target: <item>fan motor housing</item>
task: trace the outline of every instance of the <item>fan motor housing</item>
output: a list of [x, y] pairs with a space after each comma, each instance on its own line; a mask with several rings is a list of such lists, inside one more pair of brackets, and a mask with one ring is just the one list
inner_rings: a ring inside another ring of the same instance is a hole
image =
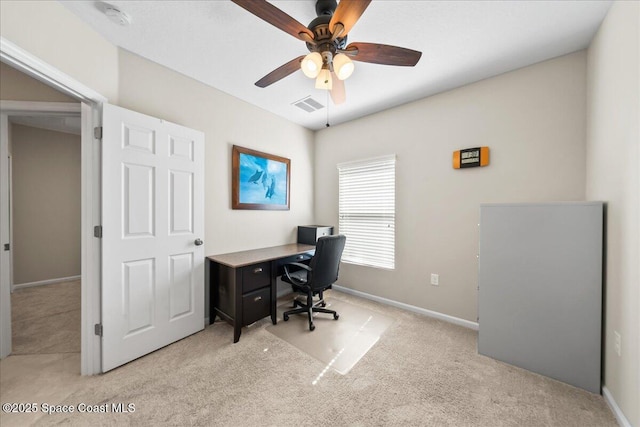
[[306, 43], [308, 50], [312, 52], [315, 51], [323, 52], [321, 51], [331, 50], [332, 53], [345, 48], [347, 43], [347, 36], [343, 37], [339, 37], [332, 41], [332, 34], [329, 28], [329, 24], [333, 15], [325, 14], [317, 17], [306, 27], [313, 32], [316, 44]]

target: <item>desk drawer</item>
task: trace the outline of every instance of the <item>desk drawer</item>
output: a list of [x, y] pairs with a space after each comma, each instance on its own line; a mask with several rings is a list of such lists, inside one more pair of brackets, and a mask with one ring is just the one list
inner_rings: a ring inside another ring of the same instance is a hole
[[271, 262], [265, 262], [247, 266], [242, 268], [243, 284], [242, 294], [267, 286], [271, 284]]
[[266, 287], [249, 293], [244, 295], [242, 303], [243, 305], [243, 325], [248, 325], [254, 322], [270, 315], [270, 287]]

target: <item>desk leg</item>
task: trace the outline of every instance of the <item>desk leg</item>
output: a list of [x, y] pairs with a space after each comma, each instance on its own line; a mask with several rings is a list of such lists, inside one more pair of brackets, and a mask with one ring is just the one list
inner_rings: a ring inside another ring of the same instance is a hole
[[207, 258], [205, 260], [205, 293], [208, 292], [209, 312], [209, 325], [214, 324], [216, 316], [214, 294], [214, 289], [212, 283], [212, 269], [215, 269], [212, 265], [212, 261]]
[[238, 342], [240, 338], [241, 332], [244, 322], [243, 306], [242, 291], [242, 268], [234, 268], [233, 271], [234, 282], [233, 286], [234, 292], [233, 290], [234, 296], [233, 296], [235, 307], [233, 323], [234, 331], [234, 343]]
[[239, 323], [235, 323], [234, 326], [234, 341], [232, 342], [236, 343], [239, 341], [241, 333], [242, 326]]
[[277, 324], [277, 276], [278, 278], [277, 271], [277, 261], [272, 261], [271, 264], [271, 302], [270, 300], [271, 306], [271, 316], [272, 324], [275, 325]]

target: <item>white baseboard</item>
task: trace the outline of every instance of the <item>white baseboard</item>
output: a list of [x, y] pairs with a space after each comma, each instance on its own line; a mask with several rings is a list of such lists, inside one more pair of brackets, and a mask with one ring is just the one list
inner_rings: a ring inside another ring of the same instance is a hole
[[618, 423], [622, 427], [633, 427], [629, 421], [624, 414], [615, 401], [612, 395], [606, 386], [602, 385], [602, 393], [605, 401], [608, 405], [613, 413]]
[[19, 289], [38, 286], [46, 285], [64, 282], [72, 281], [81, 279], [81, 275], [76, 275], [78, 276], [73, 276], [61, 278], [51, 279], [40, 281], [17, 284], [12, 285], [12, 291]]
[[419, 307], [381, 297], [348, 288], [338, 285], [333, 285], [332, 288], [338, 291], [353, 295], [385, 304], [441, 320], [477, 331], [479, 326], [477, 322], [474, 322], [448, 315]]

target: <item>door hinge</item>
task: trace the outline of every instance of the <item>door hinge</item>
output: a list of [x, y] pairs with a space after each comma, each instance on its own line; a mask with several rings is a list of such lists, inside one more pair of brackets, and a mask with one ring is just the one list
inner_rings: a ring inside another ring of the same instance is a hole
[[9, 243], [5, 243], [4, 246], [4, 251], [10, 251], [10, 245]]
[[94, 237], [98, 238], [102, 238], [103, 234], [103, 230], [101, 225], [94, 227]]
[[95, 324], [94, 327], [95, 335], [102, 337], [103, 335], [103, 325], [101, 324]]
[[99, 126], [101, 127], [95, 127], [94, 130], [94, 138], [97, 139], [102, 139], [103, 131], [103, 127]]

